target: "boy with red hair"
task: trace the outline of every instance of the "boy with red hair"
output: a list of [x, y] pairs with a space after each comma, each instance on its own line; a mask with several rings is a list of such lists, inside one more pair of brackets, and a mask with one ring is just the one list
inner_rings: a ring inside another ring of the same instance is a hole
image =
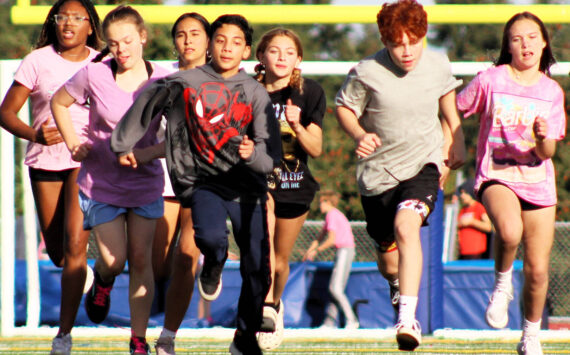
[[[363, 60], [351, 70], [336, 98], [336, 115], [341, 126], [356, 142], [356, 153], [359, 158], [356, 169], [359, 189], [367, 223], [367, 231], [377, 245], [379, 270], [390, 283], [393, 296], [399, 291], [399, 305], [396, 297], [392, 300], [398, 310], [397, 339], [400, 350], [413, 351], [421, 342], [421, 329], [415, 317], [422, 267], [422, 252], [420, 240], [420, 227], [424, 225], [435, 204], [440, 184], [448, 168], [457, 169], [465, 160], [464, 139], [455, 103], [455, 89], [462, 83], [452, 76], [447, 56], [422, 48], [427, 29], [427, 15], [422, 6], [414, 0], [401, 0], [395, 3], [384, 4], [377, 16], [377, 24], [385, 48]], [[443, 117], [441, 124], [437, 114], [441, 110]]]

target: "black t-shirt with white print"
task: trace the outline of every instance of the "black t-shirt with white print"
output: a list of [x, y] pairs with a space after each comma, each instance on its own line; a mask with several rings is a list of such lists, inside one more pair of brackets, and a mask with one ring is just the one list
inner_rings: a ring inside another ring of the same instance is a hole
[[311, 174], [307, 165], [308, 156], [296, 139], [295, 133], [286, 121], [284, 113], [287, 101], [290, 97], [292, 102], [301, 109], [301, 123], [306, 129], [312, 122], [321, 128], [327, 103], [323, 89], [316, 81], [304, 78], [303, 83], [303, 88], [302, 92], [289, 86], [280, 90], [269, 93], [272, 102], [275, 115], [280, 127], [283, 153], [281, 163], [268, 177], [268, 187], [276, 203], [282, 202], [287, 203], [296, 203], [306, 205], [311, 203], [319, 186]]

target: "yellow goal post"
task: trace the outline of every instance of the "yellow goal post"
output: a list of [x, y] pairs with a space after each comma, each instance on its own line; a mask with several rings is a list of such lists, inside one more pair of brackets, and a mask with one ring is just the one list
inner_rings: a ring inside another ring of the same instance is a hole
[[[306, 24], [375, 23], [379, 5], [286, 5], [282, 4], [264, 5], [235, 5], [221, 4], [197, 5], [131, 4], [134, 8], [141, 13], [146, 22], [154, 24], [172, 24], [179, 15], [185, 12], [199, 12], [209, 20], [213, 20], [223, 14], [234, 13], [243, 15], [253, 24]], [[552, 4], [519, 5], [507, 4], [439, 4], [425, 6], [430, 24], [467, 24], [504, 23], [515, 13], [529, 11], [541, 18], [546, 23], [570, 23], [570, 5]], [[51, 6], [47, 5], [31, 5], [29, 0], [18, 0], [15, 5], [11, 7], [11, 22], [18, 25], [43, 24]], [[117, 5], [96, 5], [97, 11], [102, 18]]]

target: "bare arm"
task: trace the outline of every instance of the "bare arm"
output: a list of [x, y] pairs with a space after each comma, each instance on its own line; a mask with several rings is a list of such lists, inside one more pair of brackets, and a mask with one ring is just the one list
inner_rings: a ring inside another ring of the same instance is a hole
[[74, 160], [79, 161], [83, 160], [87, 155], [90, 149], [89, 145], [81, 143], [72, 123], [68, 108], [76, 101], [67, 91], [65, 87], [61, 87], [52, 98], [51, 103], [51, 110], [57, 126], [62, 135], [68, 149], [71, 153]]
[[547, 124], [545, 119], [541, 117], [537, 117], [533, 125], [533, 129], [535, 136], [535, 140], [536, 144], [535, 151], [537, 155], [540, 159], [545, 160], [550, 159], [555, 154], [556, 148], [556, 141], [552, 139], [546, 138], [548, 129]]
[[[335, 240], [335, 233], [332, 229], [327, 232], [323, 227], [317, 239], [312, 242], [311, 245], [305, 254], [302, 260], [308, 260], [312, 261], [318, 253], [324, 251], [330, 247], [334, 246]], [[319, 242], [323, 240], [326, 235], [327, 238], [319, 246]]]
[[288, 99], [285, 111], [285, 117], [290, 126], [296, 134], [299, 144], [307, 154], [313, 158], [319, 157], [322, 153], [322, 129], [316, 124], [312, 123], [305, 128], [300, 122], [301, 116], [301, 109], [297, 106], [293, 104], [291, 99]]
[[458, 224], [458, 228], [463, 228], [470, 227], [484, 233], [490, 233], [492, 230], [492, 224], [487, 214], [483, 214], [480, 220], [471, 217], [469, 218], [463, 218], [459, 219]]
[[46, 145], [50, 145], [59, 143], [63, 140], [56, 127], [50, 126], [49, 120], [44, 123], [37, 131], [32, 127], [18, 118], [18, 113], [26, 102], [31, 92], [28, 88], [15, 81], [14, 81], [7, 93], [0, 107], [0, 126], [7, 130], [7, 131], [20, 138]]
[[155, 159], [159, 158], [163, 158], [165, 155], [165, 141], [163, 141], [154, 145], [141, 148], [134, 148], [132, 152], [129, 152], [118, 156], [118, 161], [120, 165], [125, 166], [130, 166], [137, 169], [139, 163], [143, 165], [148, 163]]
[[448, 157], [445, 163], [450, 169], [456, 169], [462, 166], [465, 162], [466, 158], [465, 143], [459, 115], [457, 111], [456, 102], [456, 95], [454, 90], [453, 90], [439, 98], [439, 105], [444, 119], [449, 129], [448, 135], [447, 139], [451, 139], [451, 142], [445, 142], [449, 146], [448, 153]]
[[354, 139], [357, 145], [356, 152], [359, 157], [364, 158], [373, 153], [377, 148], [381, 146], [381, 139], [374, 133], [368, 133], [361, 127], [356, 116], [353, 111], [343, 106], [337, 106], [336, 111], [336, 117], [343, 130], [353, 139]]

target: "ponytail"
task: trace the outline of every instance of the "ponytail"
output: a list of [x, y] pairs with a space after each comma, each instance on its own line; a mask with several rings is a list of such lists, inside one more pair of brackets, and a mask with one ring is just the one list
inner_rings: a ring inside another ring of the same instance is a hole
[[258, 63], [254, 68], [255, 73], [254, 78], [256, 80], [265, 86], [265, 67], [262, 63]]
[[300, 94], [303, 94], [303, 83], [304, 81], [302, 76], [301, 75], [301, 70], [298, 68], [294, 68], [291, 75], [289, 83], [289, 85], [293, 88], [298, 90]]

